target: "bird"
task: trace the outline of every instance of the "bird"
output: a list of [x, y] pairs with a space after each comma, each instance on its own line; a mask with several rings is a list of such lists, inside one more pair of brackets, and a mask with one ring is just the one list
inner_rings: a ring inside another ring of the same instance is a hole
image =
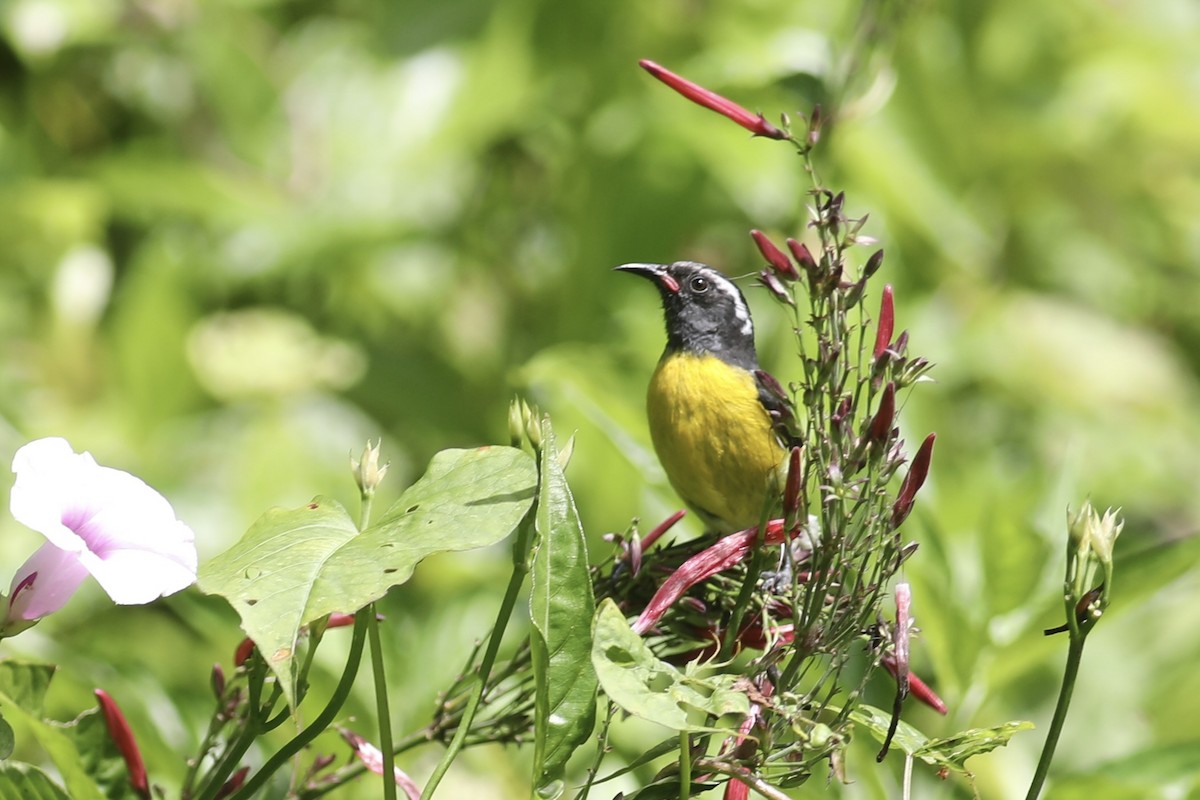
[[751, 313], [742, 292], [731, 280], [712, 267], [692, 261], [678, 261], [670, 264], [628, 263], [614, 269], [648, 279], [657, 287], [662, 301], [667, 341], [647, 389], [647, 417], [655, 450], [672, 487], [712, 532], [730, 533], [758, 526], [766, 514], [779, 505], [788, 448], [799, 443], [791, 428], [795, 412], [777, 380], [759, 368]]

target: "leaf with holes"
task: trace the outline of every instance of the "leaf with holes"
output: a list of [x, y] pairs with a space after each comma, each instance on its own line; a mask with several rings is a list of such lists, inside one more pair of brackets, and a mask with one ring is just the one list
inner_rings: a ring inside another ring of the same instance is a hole
[[739, 687], [739, 676], [735, 674], [704, 674], [704, 669], [690, 665], [684, 672], [658, 659], [645, 642], [631, 627], [612, 599], [605, 599], [595, 617], [592, 659], [600, 684], [610, 699], [627, 712], [675, 730], [699, 733], [719, 730], [712, 723], [729, 713], [743, 718], [750, 710], [749, 698]]
[[425, 475], [405, 492], [377, 523], [360, 534], [344, 509], [334, 501], [322, 497], [299, 509], [273, 509], [262, 516], [236, 545], [200, 568], [199, 585], [204, 592], [224, 596], [241, 616], [242, 626], [279, 678], [289, 704], [295, 705], [295, 657], [303, 626], [332, 612], [353, 613], [408, 579], [419, 562], [434, 553], [474, 549], [499, 542], [514, 530], [531, 506], [536, 486], [536, 470], [529, 455], [509, 447], [487, 447], [471, 450], [446, 450], [434, 456]]

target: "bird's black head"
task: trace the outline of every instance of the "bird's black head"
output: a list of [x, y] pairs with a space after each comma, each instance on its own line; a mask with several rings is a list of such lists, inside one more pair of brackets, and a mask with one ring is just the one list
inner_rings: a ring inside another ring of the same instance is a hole
[[665, 316], [668, 352], [679, 351], [711, 354], [727, 362], [749, 369], [757, 368], [752, 318], [744, 297], [735, 284], [714, 269], [699, 263], [682, 261], [667, 265], [633, 263], [620, 266], [615, 269], [642, 276], [652, 281], [659, 289]]

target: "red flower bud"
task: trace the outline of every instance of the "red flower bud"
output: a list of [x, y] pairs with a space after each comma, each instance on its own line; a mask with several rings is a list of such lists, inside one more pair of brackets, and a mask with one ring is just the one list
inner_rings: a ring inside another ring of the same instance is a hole
[[95, 694], [98, 700], [111, 738], [125, 761], [132, 789], [138, 796], [147, 800], [151, 797], [145, 765], [129, 725], [118, 705], [104, 690], [96, 689]]
[[893, 515], [892, 522], [893, 528], [899, 527], [907, 517], [911, 511], [916, 494], [923, 484], [928, 474], [936, 434], [931, 433], [925, 439], [919, 449], [903, 481], [898, 495], [893, 507]]
[[875, 343], [873, 354], [876, 361], [882, 356], [890, 344], [894, 328], [894, 301], [892, 285], [885, 285], [883, 289]]
[[814, 277], [818, 266], [817, 262], [806, 245], [793, 238], [787, 238], [786, 243], [793, 257], [797, 262], [811, 278]]
[[792, 517], [799, 508], [802, 476], [801, 458], [802, 448], [798, 446], [791, 449], [783, 499], [783, 508], [785, 517]]
[[647, 59], [641, 59], [638, 64], [653, 76], [689, 100], [722, 115], [738, 124], [755, 135], [778, 140], [788, 139], [788, 134], [772, 125], [760, 114], [754, 114], [741, 106], [682, 77]]
[[892, 381], [885, 386], [879, 407], [870, 424], [867, 435], [870, 443], [883, 445], [891, 432], [895, 413], [895, 385]]
[[681, 509], [669, 516], [647, 534], [641, 541], [641, 546], [643, 550], [647, 549], [651, 546], [665, 533], [684, 517], [687, 512]]
[[235, 667], [239, 667], [243, 666], [253, 653], [256, 644], [248, 637], [241, 641], [235, 651], [233, 662]]
[[760, 252], [772, 268], [782, 277], [788, 280], [797, 280], [800, 276], [795, 267], [784, 253], [760, 230], [753, 229], [750, 233]]

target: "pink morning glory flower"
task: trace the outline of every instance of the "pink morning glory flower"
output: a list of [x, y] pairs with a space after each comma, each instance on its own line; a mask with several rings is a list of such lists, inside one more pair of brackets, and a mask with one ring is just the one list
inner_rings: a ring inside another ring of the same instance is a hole
[[12, 467], [17, 479], [11, 493], [10, 510], [18, 521], [43, 534], [48, 541], [15, 573], [9, 593], [7, 615], [0, 629], [0, 636], [16, 633], [63, 606], [90, 573], [117, 604], [144, 604], [179, 591], [196, 581], [197, 556], [192, 529], [177, 519], [169, 501], [138, 478], [123, 471], [98, 465], [89, 453], [76, 454], [63, 438], [45, 438], [29, 443], [16, 452]]

